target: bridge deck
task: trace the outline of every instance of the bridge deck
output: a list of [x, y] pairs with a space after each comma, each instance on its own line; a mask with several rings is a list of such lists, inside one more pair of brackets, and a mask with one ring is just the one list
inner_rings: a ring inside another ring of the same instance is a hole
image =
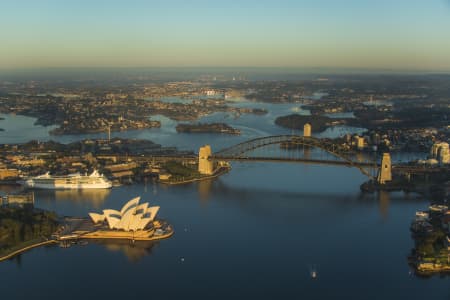
[[371, 162], [355, 162], [332, 160], [325, 160], [313, 159], [299, 158], [265, 157], [238, 157], [216, 156], [214, 155], [210, 158], [214, 160], [231, 161], [250, 161], [273, 162], [295, 162], [309, 164], [335, 165], [342, 166], [342, 165], [352, 167], [360, 167], [377, 168], [380, 166]]

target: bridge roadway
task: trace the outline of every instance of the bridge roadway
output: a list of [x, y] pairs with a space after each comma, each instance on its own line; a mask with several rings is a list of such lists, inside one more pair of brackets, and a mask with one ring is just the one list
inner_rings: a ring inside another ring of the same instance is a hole
[[443, 167], [441, 166], [433, 166], [413, 165], [392, 165], [392, 172], [399, 173], [420, 174], [433, 173], [450, 172], [450, 166]]
[[282, 162], [301, 163], [310, 164], [331, 165], [357, 167], [377, 168], [380, 166], [371, 162], [355, 162], [332, 160], [306, 159], [307, 158], [294, 158], [272, 157], [262, 157], [264, 156], [256, 157], [231, 157], [211, 155], [211, 160], [222, 161], [249, 161], [272, 162]]
[[[365, 169], [375, 170], [379, 168], [380, 164], [373, 162], [361, 162], [345, 160], [322, 160], [316, 159], [294, 158], [272, 157], [229, 156], [213, 153], [210, 159], [217, 161], [229, 161], [252, 162], [273, 162], [296, 163], [328, 165], [355, 167], [359, 169], [364, 174], [372, 178], [374, 174], [369, 174]], [[102, 155], [97, 158], [104, 159], [111, 159], [117, 162], [132, 161], [144, 163], [163, 163], [171, 160], [176, 161], [182, 161], [194, 163], [198, 161], [198, 155], [179, 155], [181, 156], [167, 155], [154, 156], [147, 155], [143, 156], [119, 155]], [[445, 172], [450, 172], [450, 167], [433, 167], [418, 165], [392, 165], [392, 173], [409, 174], [425, 174]]]
[[[353, 162], [333, 160], [322, 160], [316, 159], [296, 158], [270, 157], [247, 157], [243, 156], [237, 157], [230, 157], [213, 154], [209, 159], [216, 161], [250, 161], [273, 162], [292, 162], [327, 165], [343, 165], [359, 167], [367, 167], [376, 168], [380, 166], [371, 162]], [[198, 156], [191, 155], [174, 156], [164, 155], [166, 156], [151, 155], [147, 156], [119, 155], [99, 155], [98, 159], [112, 159], [116, 161], [125, 161], [129, 160], [137, 162], [164, 162], [172, 160], [175, 161], [198, 161]]]

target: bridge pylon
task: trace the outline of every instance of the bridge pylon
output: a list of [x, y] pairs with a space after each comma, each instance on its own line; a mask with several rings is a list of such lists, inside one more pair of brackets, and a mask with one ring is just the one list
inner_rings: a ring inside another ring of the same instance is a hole
[[311, 124], [307, 123], [304, 124], [303, 136], [306, 137], [311, 137], [311, 131], [312, 129]]
[[201, 146], [199, 150], [198, 165], [198, 170], [200, 174], [209, 175], [213, 174], [213, 161], [208, 158], [212, 155], [212, 153], [210, 145], [204, 145], [202, 148]]
[[383, 153], [383, 155], [380, 168], [378, 172], [377, 181], [380, 184], [384, 184], [388, 181], [392, 181], [392, 169], [391, 158], [389, 153]]

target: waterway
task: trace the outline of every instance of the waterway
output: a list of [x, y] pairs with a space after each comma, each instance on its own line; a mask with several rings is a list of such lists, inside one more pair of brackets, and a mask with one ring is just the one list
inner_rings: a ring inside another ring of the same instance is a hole
[[[130, 297], [168, 299], [390, 299], [450, 299], [449, 278], [436, 276], [425, 279], [414, 276], [408, 266], [407, 257], [413, 245], [409, 230], [410, 222], [416, 210], [426, 209], [428, 202], [415, 194], [387, 193], [362, 195], [358, 186], [367, 179], [355, 168], [278, 163], [234, 163], [231, 172], [215, 180], [179, 186], [166, 186], [151, 182], [102, 191], [35, 191], [36, 207], [56, 211], [59, 215], [86, 216], [90, 211], [98, 212], [104, 208], [119, 208], [132, 197], [140, 195], [144, 200], [161, 207], [158, 215], [172, 223], [176, 232], [170, 239], [152, 243], [90, 242], [87, 246], [75, 245], [67, 249], [54, 246], [37, 248], [0, 264], [2, 298], [9, 299], [43, 298], [48, 299], [122, 299]], [[149, 138], [164, 145], [180, 145], [184, 148], [195, 149], [203, 143], [211, 143], [215, 149], [252, 137], [291, 132], [275, 126], [270, 122], [292, 108], [283, 104], [263, 116], [247, 115], [236, 118], [217, 114], [203, 118], [224, 119], [244, 130], [243, 136], [181, 135], [174, 131], [174, 122], [163, 117], [163, 128], [116, 134], [137, 138]], [[23, 129], [16, 138], [25, 140], [39, 133], [32, 135]], [[58, 140], [66, 142], [87, 136], [60, 136]], [[338, 135], [355, 129], [344, 128], [324, 134]], [[310, 273], [313, 267], [317, 272], [317, 278], [313, 279]], [[270, 108], [273, 104], [258, 104]], [[12, 187], [0, 187], [4, 192]], [[0, 121], [0, 127], [5, 128], [4, 121]]]
[[[301, 132], [280, 127], [274, 124], [275, 119], [280, 116], [295, 113], [310, 115], [309, 110], [301, 110], [301, 103], [278, 104], [253, 102], [240, 99], [231, 99], [231, 105], [236, 107], [257, 108], [265, 109], [269, 112], [264, 115], [246, 114], [238, 115], [220, 112], [203, 117], [197, 122], [223, 122], [241, 130], [241, 135], [195, 134], [183, 133], [177, 134], [175, 128], [178, 122], [159, 115], [150, 118], [161, 121], [161, 128], [155, 128], [143, 130], [134, 130], [123, 132], [112, 132], [111, 137], [123, 137], [141, 139], [149, 139], [164, 146], [175, 146], [182, 150], [196, 150], [204, 144], [211, 144], [213, 151], [257, 137], [282, 134], [302, 134]], [[64, 143], [68, 143], [87, 138], [92, 139], [107, 138], [107, 132], [102, 133], [75, 135], [51, 136], [48, 132], [56, 126], [34, 126], [36, 119], [28, 117], [0, 114], [6, 120], [0, 120], [0, 127], [6, 130], [0, 132], [0, 143], [22, 143], [32, 139], [43, 141], [52, 140]], [[350, 133], [362, 133], [365, 129], [349, 126], [334, 126], [315, 136], [322, 137], [335, 137]], [[159, 99], [168, 102], [188, 102], [192, 100], [173, 97]]]

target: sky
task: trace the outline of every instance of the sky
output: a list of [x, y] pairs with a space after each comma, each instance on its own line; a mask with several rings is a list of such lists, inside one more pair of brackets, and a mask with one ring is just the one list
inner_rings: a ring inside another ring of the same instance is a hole
[[342, 68], [435, 71], [450, 72], [450, 0], [224, 0], [220, 1], [182, 0], [125, 0], [121, 1], [111, 0], [0, 0], [0, 69], [71, 67], [271, 67], [294, 68]]

